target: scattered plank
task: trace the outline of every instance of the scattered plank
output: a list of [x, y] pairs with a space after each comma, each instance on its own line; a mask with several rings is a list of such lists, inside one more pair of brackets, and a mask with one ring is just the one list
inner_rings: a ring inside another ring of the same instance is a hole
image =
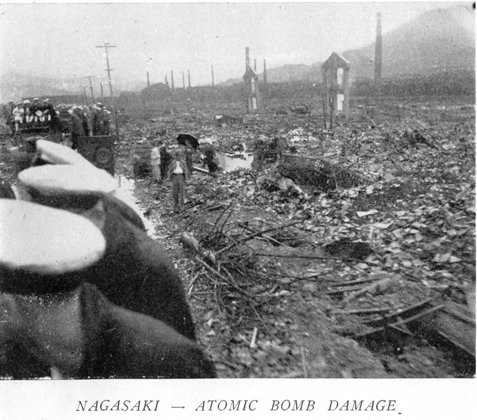
[[389, 278], [391, 279], [386, 279], [375, 282], [370, 285], [363, 288], [351, 294], [344, 299], [342, 303], [345, 305], [356, 298], [363, 295], [367, 293], [374, 294], [379, 294], [383, 293], [393, 287], [397, 283], [397, 279]]
[[449, 301], [437, 314], [431, 327], [442, 337], [451, 342], [458, 347], [475, 357], [476, 355], [475, 349], [476, 333], [476, 328], [475, 319], [467, 307]]

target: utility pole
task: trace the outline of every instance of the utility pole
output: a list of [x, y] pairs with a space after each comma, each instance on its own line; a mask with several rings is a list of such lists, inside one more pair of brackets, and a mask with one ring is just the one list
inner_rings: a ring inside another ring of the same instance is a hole
[[215, 86], [214, 81], [214, 67], [215, 66], [211, 65], [211, 75], [212, 87], [214, 87]]
[[146, 74], [147, 78], [147, 86], [149, 89], [150, 85], [150, 80], [149, 71], [145, 72], [148, 74]]
[[119, 135], [118, 122], [116, 108], [113, 93], [111, 74], [112, 69], [110, 68], [109, 57], [109, 53], [108, 49], [111, 48], [115, 48], [116, 46], [110, 44], [105, 42], [103, 46], [96, 46], [96, 48], [104, 48], [105, 52], [106, 62], [106, 69], [108, 77], [108, 80], [110, 92], [111, 105], [113, 109], [115, 123], [116, 129], [116, 135], [119, 140]]
[[191, 86], [191, 83], [190, 70], [188, 70], [188, 87], [190, 90]]
[[381, 105], [381, 100], [382, 78], [382, 40], [381, 17], [381, 13], [377, 13], [376, 39], [375, 46], [375, 57], [374, 80], [378, 105]]
[[174, 91], [174, 74], [172, 69], [171, 71], [171, 89], [173, 93]]
[[83, 86], [84, 103], [86, 106], [87, 102], [87, 98], [86, 87]]
[[100, 90], [101, 98], [101, 102], [104, 102], [104, 98], [103, 83], [104, 82], [100, 81]]
[[90, 89], [91, 93], [92, 103], [96, 102], [95, 101], [93, 89], [92, 80], [95, 77], [93, 76], [86, 76], [86, 77], [89, 81]]

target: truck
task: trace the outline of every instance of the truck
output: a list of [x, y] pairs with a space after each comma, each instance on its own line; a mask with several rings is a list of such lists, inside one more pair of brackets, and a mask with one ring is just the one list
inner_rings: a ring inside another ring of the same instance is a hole
[[[61, 127], [52, 128], [50, 125], [28, 126], [20, 126], [14, 137], [14, 146], [10, 150], [11, 156], [15, 163], [17, 173], [31, 166], [36, 150], [36, 140], [43, 139], [57, 143], [68, 144], [69, 130], [67, 120], [60, 117]], [[117, 136], [109, 135], [94, 135], [92, 136], [81, 136], [78, 141], [78, 152], [97, 167], [105, 170], [114, 175], [115, 162], [114, 149], [114, 144], [118, 141]]]

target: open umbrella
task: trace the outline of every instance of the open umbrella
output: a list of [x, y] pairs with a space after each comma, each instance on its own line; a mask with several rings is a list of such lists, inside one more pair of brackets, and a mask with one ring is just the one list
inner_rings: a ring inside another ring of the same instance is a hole
[[178, 144], [185, 146], [187, 141], [194, 149], [197, 149], [199, 145], [199, 143], [198, 139], [190, 134], [180, 134], [177, 136], [177, 140]]

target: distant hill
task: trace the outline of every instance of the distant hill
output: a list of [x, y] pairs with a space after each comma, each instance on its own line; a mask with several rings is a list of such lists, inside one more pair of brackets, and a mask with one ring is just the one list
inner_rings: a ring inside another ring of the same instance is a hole
[[[420, 16], [414, 20], [388, 33], [383, 36], [383, 76], [388, 77], [399, 75], [419, 73], [429, 71], [456, 69], [466, 69], [475, 67], [475, 42], [474, 15], [470, 7], [457, 6], [446, 9], [432, 10]], [[362, 48], [346, 51], [342, 54], [351, 62], [351, 70], [353, 78], [367, 77], [371, 78], [374, 74], [374, 55], [375, 43]]]
[[[321, 81], [321, 68], [320, 70], [321, 63], [315, 63], [311, 66], [302, 64], [293, 65], [293, 64], [282, 66], [278, 68], [274, 68], [267, 70], [267, 81], [272, 82], [279, 83], [291, 81], [307, 80], [310, 81]], [[263, 77], [262, 73], [259, 77]]]
[[[425, 71], [434, 72], [440, 70], [475, 68], [475, 20], [473, 11], [470, 7], [456, 6], [446, 9], [437, 9], [424, 13], [412, 21], [399, 27], [394, 30], [383, 35], [383, 76], [388, 77], [419, 73]], [[267, 80], [271, 82], [281, 82], [303, 80], [321, 82], [321, 61], [310, 65], [299, 64], [295, 65], [287, 65], [267, 70]], [[374, 55], [375, 43], [364, 47], [346, 51], [342, 54], [351, 62], [351, 78], [374, 77]], [[385, 29], [385, 16], [382, 24]], [[259, 74], [261, 81], [264, 75]]]

